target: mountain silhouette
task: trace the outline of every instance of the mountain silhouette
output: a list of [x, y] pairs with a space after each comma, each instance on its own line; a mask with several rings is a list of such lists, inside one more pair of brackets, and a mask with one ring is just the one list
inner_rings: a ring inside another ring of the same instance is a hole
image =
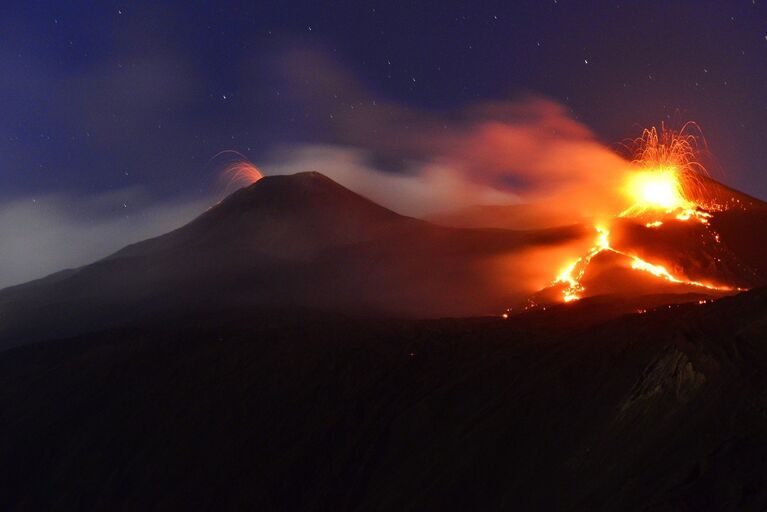
[[315, 172], [266, 177], [234, 193], [186, 225], [170, 233], [129, 246], [93, 264], [0, 291], [0, 347], [38, 338], [76, 334], [86, 328], [114, 326], [142, 316], [162, 314], [194, 308], [220, 308], [244, 306], [303, 307], [368, 315], [428, 316], [497, 314], [525, 294], [493, 276], [498, 259], [531, 248], [549, 247], [586, 236], [582, 227], [573, 226], [533, 231], [447, 228], [397, 214], [358, 195], [321, 174]]
[[[521, 264], [533, 260], [549, 275], [561, 247], [593, 245], [594, 227], [583, 225], [521, 231], [492, 228], [450, 228], [399, 215], [316, 173], [267, 177], [238, 191], [175, 231], [127, 247], [95, 263], [0, 291], [0, 490], [0, 509], [118, 509], [469, 510], [763, 510], [767, 501], [767, 378], [767, 289], [764, 278], [764, 205], [720, 188], [733, 202], [703, 222], [665, 218], [661, 226], [648, 227], [640, 217], [616, 220], [609, 242], [621, 252], [604, 251], [593, 257], [581, 283], [589, 293], [581, 300], [562, 304], [560, 288], [527, 290]], [[674, 273], [728, 280], [755, 290], [713, 292], [630, 269], [628, 253], [663, 262]], [[500, 311], [532, 295], [543, 305], [502, 319]], [[493, 315], [469, 318], [412, 318], [441, 316]]]
[[688, 304], [595, 321], [605, 305], [588, 300], [510, 318], [421, 320], [353, 318], [341, 315], [249, 310], [168, 316], [71, 338], [0, 351], [0, 506], [5, 510], [77, 509], [442, 510], [674, 510], [763, 510], [767, 500], [767, 344], [767, 288], [703, 304]]
[[[312, 172], [264, 178], [228, 196], [185, 226], [161, 236], [133, 244], [92, 264], [0, 291], [0, 347], [56, 336], [75, 335], [89, 329], [117, 326], [137, 319], [201, 310], [249, 307], [302, 308], [359, 315], [428, 317], [498, 315], [510, 306], [527, 303], [529, 296], [536, 303], [553, 304], [561, 301], [561, 287], [555, 286], [536, 292], [527, 269], [542, 251], [555, 251], [568, 244], [590, 245], [595, 237], [592, 227], [582, 224], [532, 230], [444, 227], [396, 213], [361, 196], [321, 174]], [[727, 210], [714, 212], [708, 223], [678, 221], [671, 216], [658, 228], [648, 228], [642, 219], [622, 218], [612, 227], [611, 244], [622, 251], [653, 261], [688, 280], [727, 283], [732, 289], [720, 292], [668, 281], [630, 269], [630, 258], [616, 254], [599, 254], [582, 277], [587, 296], [620, 296], [636, 307], [643, 306], [636, 298], [646, 296], [648, 306], [657, 304], [659, 295], [674, 303], [711, 298], [767, 284], [767, 255], [764, 244], [753, 241], [767, 239], [767, 209], [764, 203], [711, 182], [708, 201], [727, 202]], [[541, 284], [554, 277], [560, 259], [538, 269]]]

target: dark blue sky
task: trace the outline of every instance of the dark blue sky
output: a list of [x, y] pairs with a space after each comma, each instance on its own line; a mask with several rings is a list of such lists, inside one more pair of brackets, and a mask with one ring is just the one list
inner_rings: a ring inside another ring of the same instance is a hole
[[[759, 197], [767, 197], [767, 2], [759, 1], [575, 2], [535, 1], [507, 2], [162, 2], [2, 2], [0, 21], [0, 199], [62, 191], [89, 194], [140, 185], [159, 197], [202, 192], [211, 187], [215, 173], [209, 161], [219, 150], [236, 149], [257, 163], [268, 150], [286, 143], [326, 140], [327, 125], [315, 122], [312, 105], [295, 101], [288, 78], [276, 71], [282, 54], [293, 48], [309, 48], [324, 55], [361, 82], [371, 95], [418, 110], [450, 111], [472, 102], [535, 94], [563, 103], [607, 145], [638, 135], [643, 127], [666, 121], [697, 120], [721, 166], [714, 176]], [[347, 89], [340, 87], [337, 100], [343, 102]]]

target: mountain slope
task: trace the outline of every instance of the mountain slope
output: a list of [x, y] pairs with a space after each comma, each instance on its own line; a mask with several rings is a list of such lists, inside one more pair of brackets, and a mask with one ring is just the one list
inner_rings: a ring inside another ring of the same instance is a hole
[[518, 316], [508, 320], [379, 320], [271, 311], [194, 312], [68, 340], [17, 348], [0, 354], [0, 507], [4, 510], [77, 508], [121, 510], [149, 509], [418, 510], [763, 510], [767, 503], [767, 344], [767, 292], [763, 289], [702, 305], [684, 305], [575, 327], [590, 312], [583, 305]]
[[[547, 287], [572, 255], [585, 254], [594, 243], [595, 231], [585, 225], [521, 231], [490, 228], [450, 228], [399, 215], [368, 200], [315, 172], [269, 177], [236, 192], [182, 228], [162, 236], [134, 244], [94, 264], [0, 291], [0, 348], [37, 339], [67, 336], [154, 316], [194, 309], [252, 306], [314, 309], [360, 315], [429, 317], [495, 315], [532, 297], [537, 305], [562, 302], [561, 286]], [[639, 297], [646, 296], [648, 307], [663, 295], [670, 303], [704, 299], [767, 284], [767, 210], [762, 203], [722, 186], [711, 186], [711, 201], [730, 201], [730, 209], [715, 212], [707, 224], [670, 218], [659, 227], [647, 227], [641, 218], [618, 219], [611, 228], [611, 244], [619, 253], [599, 255], [582, 278], [586, 296], [613, 295], [642, 308]], [[668, 281], [631, 268], [635, 256], [660, 265], [684, 280], [728, 285], [729, 289], [713, 290]]]
[[237, 191], [187, 225], [166, 235], [132, 245], [107, 258], [110, 260], [140, 256], [167, 251], [214, 250], [235, 243], [241, 244], [240, 248], [262, 257], [276, 257], [282, 259], [309, 259], [317, 255], [323, 248], [375, 239], [386, 234], [425, 226], [425, 222], [399, 215], [360, 196], [319, 173], [309, 172], [286, 176], [267, 177], [252, 185]]
[[618, 216], [595, 223], [595, 236], [591, 248], [572, 258], [557, 279], [517, 307], [523, 309], [562, 302], [564, 297], [569, 300], [600, 295], [631, 297], [659, 293], [677, 295], [671, 302], [684, 301], [687, 294], [696, 294], [703, 300], [767, 285], [767, 204], [705, 177], [700, 177], [696, 187], [687, 198], [691, 205], [668, 210], [638, 204]]
[[31, 339], [70, 335], [89, 329], [118, 325], [139, 317], [195, 308], [246, 304], [314, 308], [362, 314], [414, 315], [423, 316], [496, 314], [521, 292], [496, 278], [498, 260], [527, 249], [552, 247], [585, 236], [578, 226], [531, 232], [445, 228], [400, 215], [373, 203], [315, 172], [294, 175], [268, 177], [235, 193], [187, 225], [168, 234], [130, 246], [94, 264], [25, 285], [0, 291], [0, 347]]

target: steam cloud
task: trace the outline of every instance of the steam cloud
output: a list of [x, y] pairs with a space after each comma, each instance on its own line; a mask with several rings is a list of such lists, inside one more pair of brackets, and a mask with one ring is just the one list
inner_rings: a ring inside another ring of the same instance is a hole
[[449, 113], [426, 112], [376, 98], [348, 73], [323, 54], [312, 50], [293, 50], [280, 59], [280, 68], [293, 88], [289, 92], [297, 103], [306, 105], [319, 132], [326, 134], [324, 144], [294, 147], [271, 156], [265, 167], [267, 174], [312, 170], [323, 172], [375, 200], [402, 212], [417, 215], [476, 204], [494, 204], [535, 203], [557, 214], [561, 223], [571, 223], [581, 217], [607, 215], [619, 208], [617, 190], [629, 166], [626, 160], [599, 142], [588, 128], [571, 117], [565, 107], [551, 100], [530, 96], [515, 100], [477, 103]]
[[183, 200], [155, 202], [139, 189], [126, 189], [120, 191], [88, 197], [82, 197], [64, 194], [21, 198], [0, 205], [0, 288], [38, 278], [53, 272], [82, 265], [107, 255], [130, 243], [161, 234], [182, 225], [201, 212], [210, 204], [209, 200]]

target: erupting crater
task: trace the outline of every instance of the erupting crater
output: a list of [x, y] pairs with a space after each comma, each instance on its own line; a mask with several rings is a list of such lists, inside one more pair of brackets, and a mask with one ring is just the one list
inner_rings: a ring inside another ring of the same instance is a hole
[[595, 295], [634, 295], [668, 293], [719, 296], [747, 289], [749, 269], [729, 250], [710, 222], [717, 213], [727, 210], [731, 205], [718, 199], [706, 189], [713, 182], [697, 159], [703, 137], [690, 132], [697, 130], [696, 124], [688, 123], [680, 131], [649, 129], [627, 146], [633, 152], [632, 170], [625, 179], [620, 193], [625, 197], [626, 207], [612, 217], [595, 223], [595, 238], [592, 247], [584, 254], [564, 264], [549, 286], [531, 297], [521, 309], [525, 310], [559, 302], [567, 303]]

